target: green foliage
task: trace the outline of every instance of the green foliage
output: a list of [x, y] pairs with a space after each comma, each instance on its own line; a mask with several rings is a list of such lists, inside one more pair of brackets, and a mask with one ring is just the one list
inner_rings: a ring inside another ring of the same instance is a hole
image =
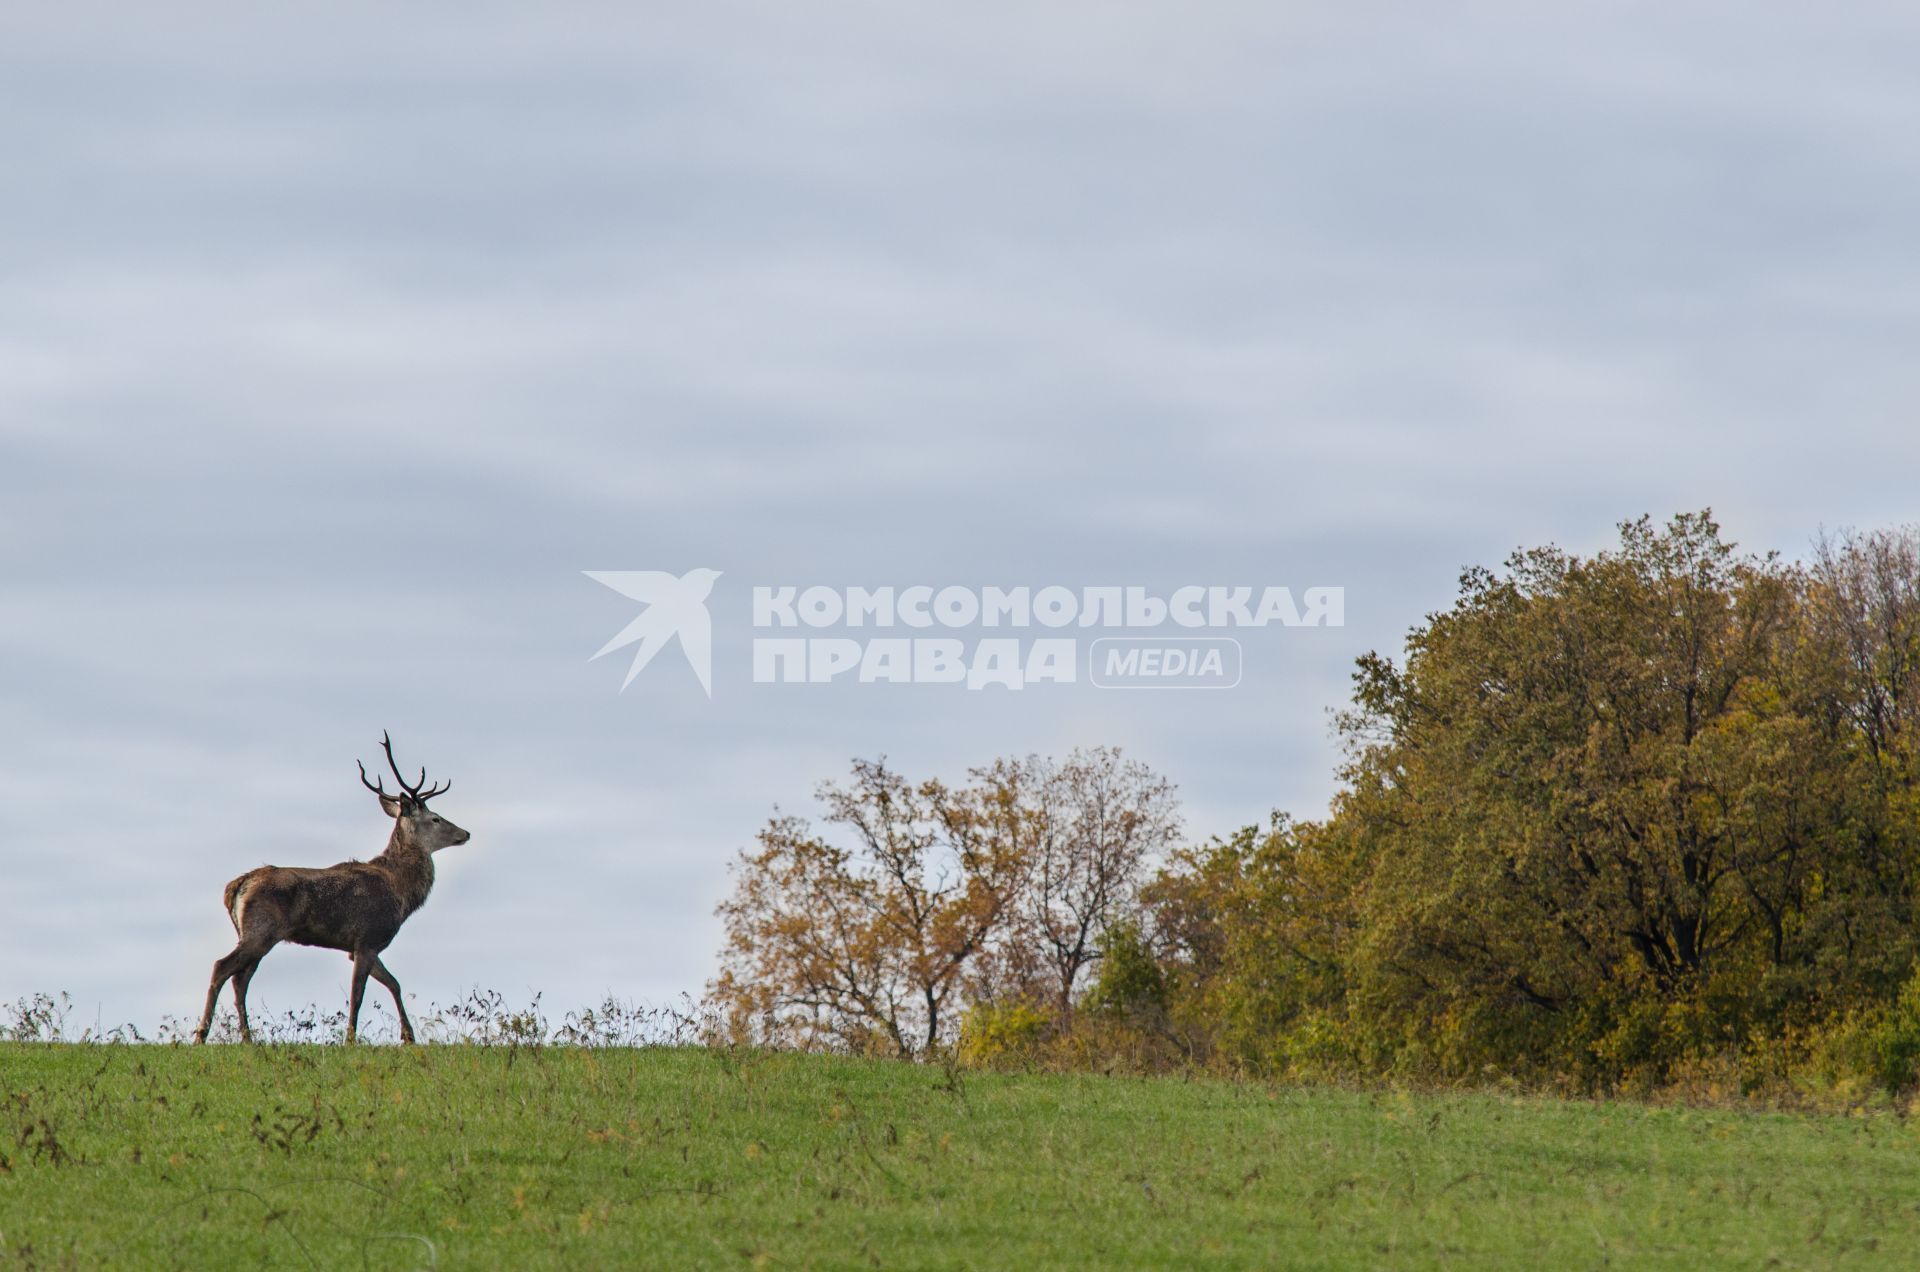
[[1920, 1079], [1920, 975], [1916, 975], [1904, 985], [1895, 1001], [1872, 1033], [1874, 1072], [1879, 1082], [1888, 1092], [1901, 1093], [1911, 1091]]
[[1551, 548], [1516, 553], [1503, 573], [1469, 570], [1456, 605], [1410, 633], [1403, 666], [1370, 655], [1356, 674], [1356, 709], [1345, 722], [1352, 758], [1328, 833], [1355, 844], [1347, 904], [1354, 934], [1343, 955], [1350, 1018], [1391, 1070], [1457, 1078], [1491, 1069], [1589, 1086], [1657, 1084], [1678, 1066], [1751, 1050], [1752, 1037], [1777, 1038], [1885, 997], [1913, 963], [1916, 861], [1905, 803], [1917, 778], [1909, 743], [1920, 706], [1911, 687], [1915, 631], [1888, 619], [1920, 590], [1920, 570], [1899, 579], [1856, 567], [1891, 541], [1857, 539], [1827, 550], [1816, 570], [1737, 553], [1704, 514], [1624, 524], [1618, 548], [1584, 560]]
[[[1324, 823], [1277, 823], [1178, 854], [1143, 893], [1166, 992], [1165, 1014], [1191, 1055], [1228, 1069], [1274, 1074], [1395, 1075], [1433, 1081], [1517, 1080], [1582, 1090], [1651, 1090], [1725, 1073], [1745, 1089], [1818, 1067], [1903, 1084], [1920, 1058], [1920, 1015], [1892, 1005], [1915, 965], [1920, 840], [1920, 534], [1884, 533], [1824, 542], [1806, 567], [1737, 552], [1706, 513], [1623, 524], [1618, 547], [1586, 559], [1548, 547], [1514, 553], [1502, 571], [1468, 569], [1455, 605], [1411, 630], [1402, 662], [1369, 653], [1357, 666], [1342, 789]], [[1868, 1017], [1882, 1021], [1872, 1048], [1858, 1034]]]
[[72, 1046], [0, 1044], [0, 1266], [63, 1268], [1104, 1267], [1309, 1267], [1912, 1266], [1920, 1259], [1912, 1133], [1894, 1116], [1807, 1117], [1695, 1108], [1072, 1075], [971, 1073], [957, 1081], [928, 1066], [821, 1056], [696, 1049]]
[[1345, 977], [1342, 956], [1352, 928], [1350, 904], [1352, 869], [1345, 844], [1329, 827], [1295, 824], [1278, 817], [1269, 828], [1246, 827], [1230, 838], [1181, 852], [1144, 893], [1162, 951], [1165, 1010], [1171, 1032], [1185, 1040], [1189, 1054], [1232, 1071], [1344, 1075], [1360, 1067], [1344, 1023]]
[[1083, 1011], [1112, 1017], [1154, 1028], [1166, 1018], [1167, 988], [1165, 976], [1137, 921], [1127, 920], [1113, 925], [1104, 938], [1098, 976], [1082, 1002]]

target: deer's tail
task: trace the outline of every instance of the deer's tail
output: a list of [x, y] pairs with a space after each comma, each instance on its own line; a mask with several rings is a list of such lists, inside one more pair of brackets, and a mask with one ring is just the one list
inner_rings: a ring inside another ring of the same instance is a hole
[[243, 935], [241, 895], [244, 886], [249, 879], [249, 875], [242, 875], [232, 880], [226, 885], [223, 895], [224, 903], [237, 935]]

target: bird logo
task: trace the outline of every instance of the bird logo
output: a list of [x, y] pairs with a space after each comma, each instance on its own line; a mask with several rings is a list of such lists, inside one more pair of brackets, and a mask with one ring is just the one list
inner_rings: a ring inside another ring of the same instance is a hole
[[622, 693], [668, 641], [677, 636], [683, 652], [709, 698], [711, 694], [711, 621], [705, 603], [721, 571], [699, 567], [677, 577], [665, 571], [582, 571], [589, 577], [628, 598], [643, 603], [647, 607], [588, 660], [592, 661], [638, 641], [638, 647], [621, 688]]

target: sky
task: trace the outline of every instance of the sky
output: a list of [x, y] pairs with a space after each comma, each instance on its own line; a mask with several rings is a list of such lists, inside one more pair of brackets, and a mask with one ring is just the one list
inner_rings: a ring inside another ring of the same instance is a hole
[[[729, 862], [776, 809], [797, 813], [857, 755], [952, 780], [995, 757], [1113, 744], [1177, 782], [1194, 839], [1283, 812], [1316, 817], [1334, 791], [1351, 663], [1449, 603], [1460, 570], [1535, 543], [1599, 550], [1622, 519], [1709, 507], [1744, 547], [1801, 555], [1820, 530], [1913, 522], [1920, 460], [1920, 15], [1909, 5], [1470, 3], [1448, 9], [1348, 1], [1332, 4], [9, 6], [0, 16], [0, 1001], [64, 989], [82, 1027], [196, 1015], [212, 961], [232, 944], [220, 888], [256, 864], [320, 865], [379, 852], [389, 827], [353, 771], [390, 728], [402, 762], [455, 784], [435, 806], [472, 832], [385, 958], [417, 1004], [453, 1002], [477, 986], [550, 1009], [696, 993], [714, 971]], [[1241, 683], [1218, 693], [751, 682], [751, 587], [1341, 586], [1344, 626], [1246, 631]], [[621, 692], [628, 654], [588, 660], [639, 608], [582, 571], [721, 570], [712, 594], [713, 696], [670, 648]], [[253, 982], [256, 1012], [345, 1001], [346, 959], [287, 948]]]

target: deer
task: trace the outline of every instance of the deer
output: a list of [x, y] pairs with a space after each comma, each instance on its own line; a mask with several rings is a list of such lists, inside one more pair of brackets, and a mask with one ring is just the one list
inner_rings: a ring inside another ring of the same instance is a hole
[[414, 1036], [398, 982], [379, 958], [407, 919], [425, 903], [434, 881], [433, 853], [469, 842], [470, 834], [430, 809], [427, 803], [450, 789], [450, 782], [427, 788], [425, 768], [415, 782], [408, 783], [395, 760], [390, 737], [383, 731], [382, 749], [401, 792], [386, 793], [383, 777], [369, 778], [364, 764], [357, 761], [362, 785], [372, 792], [394, 825], [385, 850], [369, 861], [352, 860], [325, 868], [262, 866], [229, 881], [222, 896], [239, 943], [214, 965], [203, 1014], [192, 1041], [204, 1044], [225, 982], [232, 980], [241, 1039], [253, 1042], [245, 1001], [250, 981], [265, 955], [282, 942], [345, 951], [353, 967], [345, 1041], [354, 1044], [365, 985], [370, 975], [391, 993], [399, 1018], [401, 1043], [413, 1044]]

